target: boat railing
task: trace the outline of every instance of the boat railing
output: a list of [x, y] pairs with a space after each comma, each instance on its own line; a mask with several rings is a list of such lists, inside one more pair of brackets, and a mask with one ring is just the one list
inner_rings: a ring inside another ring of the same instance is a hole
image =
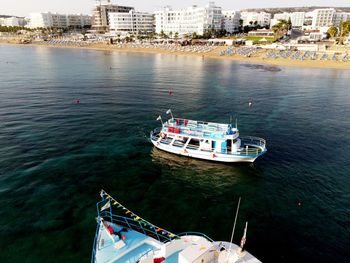
[[[219, 154], [223, 154], [239, 156], [257, 156], [263, 152], [264, 151], [260, 148], [241, 148], [239, 149], [235, 152], [231, 152], [226, 149], [222, 149], [221, 151], [217, 151], [217, 149], [215, 148], [211, 148], [199, 149], [201, 148], [197, 145], [188, 144], [186, 148], [186, 149], [193, 150], [200, 150], [206, 152], [212, 152], [213, 154], [217, 153]], [[258, 146], [261, 146], [263, 148], [265, 147], [260, 145]]]
[[155, 229], [153, 229], [149, 227], [144, 226], [140, 221], [135, 220], [131, 218], [125, 217], [118, 215], [113, 214], [109, 211], [102, 211], [99, 216], [103, 218], [108, 218], [110, 222], [136, 231], [139, 232], [156, 239], [161, 242], [165, 242], [170, 241], [173, 239], [160, 231], [160, 233]]
[[168, 127], [179, 128], [180, 130], [180, 134], [190, 136], [210, 137], [210, 134], [215, 133], [218, 137], [219, 135], [223, 136], [228, 135], [227, 132], [230, 126], [229, 124], [215, 123], [212, 122], [198, 121], [191, 120], [179, 118], [173, 118], [175, 119], [170, 119], [163, 124], [164, 128], [167, 129]]
[[93, 245], [91, 260], [91, 263], [95, 263], [96, 261], [96, 256], [95, 258], [96, 252], [96, 246], [99, 230], [99, 223], [98, 226], [96, 229], [94, 240]]
[[155, 128], [152, 132], [151, 130], [150, 135], [151, 140], [155, 141], [159, 139], [159, 135], [162, 129], [161, 127], [157, 127], [159, 128]]
[[142, 258], [151, 255], [149, 254], [153, 254], [154, 255], [156, 251], [158, 251], [161, 249], [157, 248], [151, 248], [149, 249], [145, 252], [142, 254], [141, 255], [136, 262], [142, 261], [141, 260]]
[[266, 140], [262, 138], [250, 136], [241, 136], [240, 138], [242, 143], [247, 144], [256, 145], [261, 147], [265, 149], [266, 147]]
[[183, 232], [176, 235], [180, 237], [185, 236], [199, 236], [203, 237], [209, 241], [212, 242], [214, 242], [211, 238], [204, 234], [199, 232]]
[[178, 236], [171, 233], [165, 230], [155, 226], [143, 220], [138, 220], [134, 218], [130, 217], [120, 216], [122, 215], [113, 214], [112, 204], [106, 209], [101, 211], [103, 203], [105, 205], [108, 199], [111, 203], [112, 198], [106, 198], [101, 194], [102, 200], [96, 203], [97, 215], [97, 226], [93, 244], [93, 248], [92, 252], [91, 263], [96, 263], [96, 254], [97, 244], [99, 241], [100, 221], [102, 218], [107, 221], [114, 224], [133, 230], [137, 232], [142, 233], [147, 236], [154, 238], [160, 242], [165, 243], [170, 242], [171, 240], [179, 238]]

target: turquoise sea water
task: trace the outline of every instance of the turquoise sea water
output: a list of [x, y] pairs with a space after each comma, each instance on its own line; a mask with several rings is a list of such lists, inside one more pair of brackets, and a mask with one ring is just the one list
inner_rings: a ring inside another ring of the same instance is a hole
[[[173, 232], [196, 231], [203, 232], [215, 240], [229, 240], [238, 198], [243, 197], [234, 241], [238, 243], [243, 233], [245, 221], [249, 222], [246, 248], [264, 262], [348, 262], [350, 254], [350, 73], [346, 70], [291, 68], [272, 68], [267, 66], [183, 56], [119, 53], [68, 49], [53, 49], [42, 47], [24, 47], [0, 46], [0, 262], [89, 262], [95, 230], [95, 203], [99, 198], [98, 191], [103, 188], [126, 206], [149, 221]], [[179, 157], [155, 150], [147, 139], [150, 130], [159, 125], [155, 120], [159, 114], [164, 115], [169, 107], [176, 116], [209, 121], [228, 122], [231, 116], [237, 118], [241, 134], [267, 138], [268, 153], [251, 165], [230, 165], [207, 162]], [[248, 100], [253, 100], [253, 107], [248, 107]]]

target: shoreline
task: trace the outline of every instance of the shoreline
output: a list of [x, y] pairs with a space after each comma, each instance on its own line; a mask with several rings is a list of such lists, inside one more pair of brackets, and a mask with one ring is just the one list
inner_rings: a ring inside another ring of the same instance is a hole
[[205, 58], [224, 60], [230, 60], [242, 62], [247, 62], [253, 64], [261, 64], [274, 66], [293, 67], [312, 68], [335, 69], [344, 69], [346, 70], [350, 69], [350, 61], [345, 62], [329, 60], [302, 60], [283, 59], [279, 58], [275, 59], [265, 57], [266, 51], [262, 51], [251, 57], [244, 57], [239, 55], [225, 56], [220, 56], [220, 52], [228, 48], [229, 47], [217, 47], [213, 50], [206, 53], [197, 53], [185, 51], [171, 51], [156, 47], [148, 48], [141, 48], [125, 47], [121, 48], [105, 44], [94, 44], [86, 46], [68, 46], [44, 44], [21, 44], [4, 42], [0, 42], [0, 45], [22, 46], [23, 47], [29, 46], [34, 47], [63, 48], [91, 50], [117, 52], [127, 52], [136, 53], [155, 54], [174, 55], [189, 56], [193, 56]]

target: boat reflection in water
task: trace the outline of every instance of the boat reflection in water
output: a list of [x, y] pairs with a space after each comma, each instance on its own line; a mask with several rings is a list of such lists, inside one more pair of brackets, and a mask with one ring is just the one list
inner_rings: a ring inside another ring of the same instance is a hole
[[198, 179], [198, 182], [204, 182], [210, 180], [211, 184], [218, 183], [220, 186], [225, 185], [231, 185], [237, 183], [245, 178], [259, 177], [262, 172], [251, 163], [244, 163], [232, 165], [225, 163], [209, 162], [204, 160], [196, 159], [184, 156], [178, 156], [158, 149], [154, 147], [151, 152], [152, 161], [166, 167], [172, 172], [171, 176], [175, 176], [179, 179], [189, 182], [194, 182]]

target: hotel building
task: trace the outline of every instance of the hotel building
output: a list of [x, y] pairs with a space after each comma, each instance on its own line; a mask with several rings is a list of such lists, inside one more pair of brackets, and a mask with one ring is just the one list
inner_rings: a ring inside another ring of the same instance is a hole
[[270, 29], [271, 27], [279, 22], [279, 20], [287, 20], [287, 22], [290, 18], [293, 29], [294, 28], [299, 28], [303, 26], [304, 24], [305, 16], [305, 12], [295, 12], [289, 13], [285, 12], [283, 13], [279, 13], [275, 14], [273, 19], [271, 19]]
[[92, 12], [92, 29], [97, 31], [98, 32], [105, 32], [109, 31], [109, 13], [130, 13], [128, 12], [135, 9], [133, 7], [123, 6], [112, 4], [110, 0], [105, 1], [99, 0], [101, 1], [96, 1], [95, 4], [94, 8]]
[[122, 33], [148, 34], [154, 32], [154, 15], [149, 13], [143, 12], [137, 12], [131, 9], [128, 13], [122, 12], [111, 12], [108, 14], [109, 26], [110, 31]]
[[229, 33], [234, 33], [239, 31], [240, 25], [240, 20], [241, 16], [239, 11], [231, 10], [233, 11], [222, 11], [223, 18], [224, 24], [224, 29]]
[[0, 17], [0, 25], [3, 26], [21, 26], [21, 27], [25, 26], [25, 22], [24, 18], [20, 17], [11, 17], [3, 16], [5, 17]]
[[270, 25], [271, 15], [270, 13], [262, 12], [241, 12], [241, 18], [243, 21], [243, 26], [248, 26], [253, 25], [256, 23], [262, 27], [268, 26]]
[[292, 27], [297, 27], [299, 28], [303, 26], [304, 25], [305, 17], [305, 12], [293, 12], [290, 17], [291, 19]]
[[155, 30], [157, 34], [163, 32], [167, 34], [171, 33], [179, 33], [179, 35], [182, 35], [195, 33], [199, 35], [203, 35], [208, 29], [218, 30], [222, 30], [222, 9], [214, 4], [214, 2], [210, 2], [209, 4], [204, 7], [191, 6], [185, 9], [177, 10], [173, 10], [169, 7], [166, 7], [164, 10], [155, 12]]
[[311, 24], [312, 29], [319, 29], [322, 27], [327, 27], [332, 26], [333, 22], [333, 16], [335, 12], [335, 9], [331, 8], [326, 8], [324, 9], [315, 9], [312, 13], [312, 26]]
[[350, 20], [350, 13], [340, 12], [336, 12], [338, 13], [334, 13], [332, 23], [333, 21], [333, 25], [337, 27], [340, 27], [341, 23], [345, 21]]
[[47, 12], [49, 13], [31, 13], [29, 16], [29, 22], [28, 27], [33, 28], [66, 28], [70, 26], [74, 27], [78, 27], [91, 26], [91, 16], [87, 15], [77, 14], [61, 14], [53, 13]]

